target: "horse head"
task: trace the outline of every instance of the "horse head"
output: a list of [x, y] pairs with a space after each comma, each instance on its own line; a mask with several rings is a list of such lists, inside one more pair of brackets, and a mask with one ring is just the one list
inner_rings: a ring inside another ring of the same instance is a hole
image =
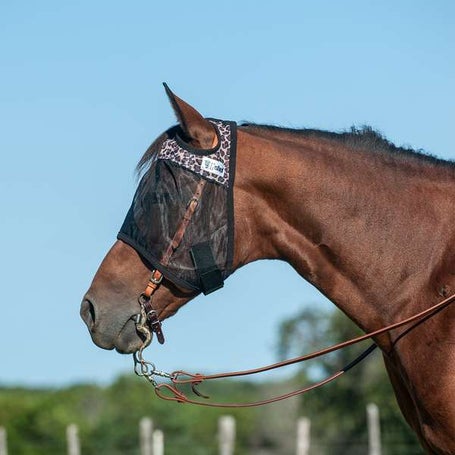
[[207, 293], [222, 286], [224, 278], [232, 271], [233, 243], [233, 212], [232, 201], [235, 154], [235, 124], [206, 119], [192, 107], [175, 95], [165, 84], [166, 91], [179, 122], [158, 138], [149, 148], [139, 164], [143, 175], [131, 207], [116, 241], [102, 262], [82, 302], [80, 313], [89, 330], [94, 343], [105, 349], [115, 349], [123, 354], [138, 351], [144, 339], [136, 329], [137, 317], [141, 309], [141, 297], [153, 270], [158, 270], [163, 279], [153, 296], [151, 306], [161, 320], [173, 315], [183, 305], [201, 292]]

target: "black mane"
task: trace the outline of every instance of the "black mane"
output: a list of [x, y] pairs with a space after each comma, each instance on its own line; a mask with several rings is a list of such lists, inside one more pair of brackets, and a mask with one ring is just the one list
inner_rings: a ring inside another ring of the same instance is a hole
[[415, 159], [436, 165], [449, 166], [455, 167], [455, 162], [441, 159], [421, 149], [415, 150], [409, 147], [398, 147], [391, 142], [380, 133], [369, 126], [356, 127], [352, 127], [347, 131], [337, 132], [315, 129], [294, 129], [269, 125], [249, 123], [242, 123], [240, 126], [247, 129], [252, 129], [268, 131], [272, 133], [284, 134], [296, 137], [307, 138], [319, 138], [338, 142], [347, 147], [371, 152], [391, 154], [405, 158]]
[[[441, 166], [455, 168], [455, 161], [441, 159], [421, 149], [416, 150], [409, 147], [399, 147], [395, 145], [380, 133], [369, 126], [355, 127], [351, 127], [348, 131], [334, 132], [323, 130], [306, 128], [302, 129], [295, 129], [271, 125], [250, 123], [244, 122], [239, 125], [240, 128], [259, 132], [268, 132], [271, 134], [286, 135], [294, 138], [318, 138], [337, 142], [347, 147], [358, 150], [375, 153], [382, 153], [386, 157], [396, 157], [411, 161], [430, 164], [434, 166]], [[169, 129], [160, 136], [151, 144], [142, 157], [137, 166], [137, 173], [141, 174], [153, 160], [162, 143], [169, 137], [175, 137], [176, 134], [182, 135], [181, 129], [177, 124]]]

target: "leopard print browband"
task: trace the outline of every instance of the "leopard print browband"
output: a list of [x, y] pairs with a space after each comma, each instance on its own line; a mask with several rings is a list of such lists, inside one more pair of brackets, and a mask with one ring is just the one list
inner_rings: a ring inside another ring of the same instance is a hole
[[193, 149], [177, 137], [166, 139], [163, 143], [158, 153], [157, 159], [168, 160], [203, 177], [208, 180], [215, 182], [228, 188], [230, 184], [230, 152], [233, 145], [233, 123], [220, 120], [212, 119], [207, 119], [216, 127], [218, 138], [218, 144], [214, 149], [208, 150], [203, 150]]

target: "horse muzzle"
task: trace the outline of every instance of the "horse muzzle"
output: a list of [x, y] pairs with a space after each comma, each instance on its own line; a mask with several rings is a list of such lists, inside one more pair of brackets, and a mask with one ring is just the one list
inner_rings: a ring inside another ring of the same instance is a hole
[[95, 300], [86, 295], [81, 304], [80, 315], [87, 327], [93, 342], [100, 348], [108, 350], [116, 349], [120, 353], [129, 354], [137, 351], [141, 346], [143, 342], [143, 337], [136, 329], [136, 319], [137, 315], [125, 314], [117, 311], [113, 313], [102, 311], [97, 307]]

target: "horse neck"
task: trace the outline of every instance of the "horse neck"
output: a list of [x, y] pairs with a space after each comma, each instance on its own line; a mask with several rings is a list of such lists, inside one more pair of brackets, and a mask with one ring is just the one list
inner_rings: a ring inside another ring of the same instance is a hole
[[290, 136], [246, 130], [239, 130], [235, 196], [236, 237], [235, 268], [260, 258], [284, 259], [365, 330], [372, 330], [413, 312], [416, 308], [416, 295], [428, 294], [426, 288], [431, 287], [448, 252], [447, 239], [454, 237], [450, 219], [455, 198], [453, 169], [431, 166], [423, 172], [421, 159], [413, 158], [404, 166], [404, 159], [349, 149], [335, 141], [312, 137], [295, 139]]

